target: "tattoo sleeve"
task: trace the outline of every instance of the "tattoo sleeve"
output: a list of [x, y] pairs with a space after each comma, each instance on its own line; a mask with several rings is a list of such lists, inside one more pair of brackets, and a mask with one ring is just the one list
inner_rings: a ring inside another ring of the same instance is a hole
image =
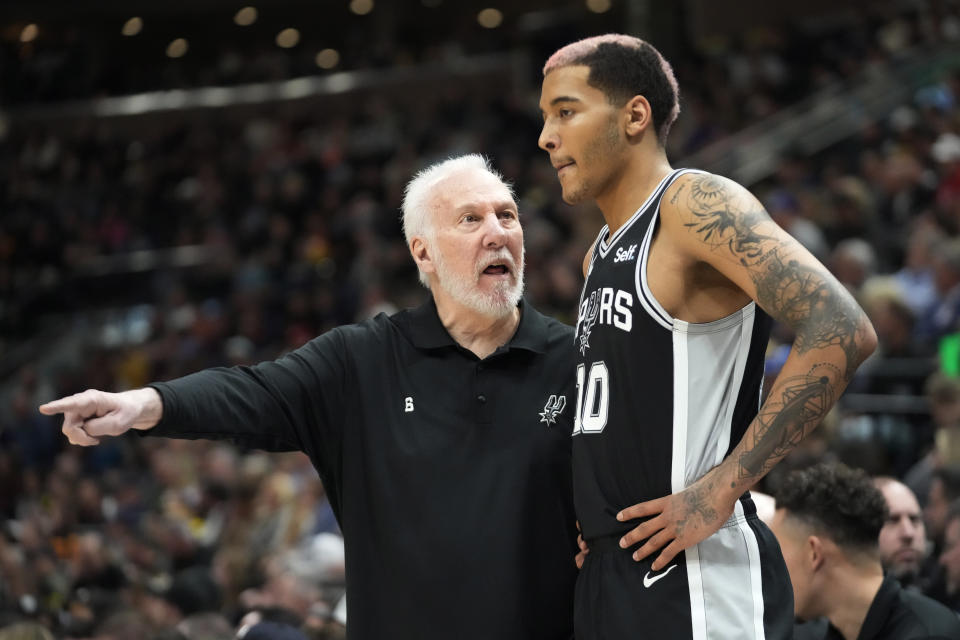
[[809, 373], [778, 381], [749, 431], [738, 459], [738, 478], [760, 478], [823, 419], [834, 403], [838, 394], [849, 381], [863, 357], [862, 342], [866, 332], [863, 313], [843, 286], [815, 264], [803, 263], [795, 258], [795, 246], [774, 231], [773, 222], [755, 200], [735, 191], [726, 180], [710, 175], [693, 178], [681, 209], [685, 227], [715, 252], [746, 267], [756, 289], [756, 301], [772, 316], [795, 330], [794, 353], [811, 356]]
[[[757, 428], [747, 436], [749, 440], [739, 458], [738, 479], [761, 477], [820, 423], [835, 401], [830, 375], [823, 375], [826, 371], [811, 371], [808, 375], [792, 377], [778, 384], [778, 397], [769, 399], [761, 408], [756, 419]], [[828, 365], [819, 365], [825, 369]]]

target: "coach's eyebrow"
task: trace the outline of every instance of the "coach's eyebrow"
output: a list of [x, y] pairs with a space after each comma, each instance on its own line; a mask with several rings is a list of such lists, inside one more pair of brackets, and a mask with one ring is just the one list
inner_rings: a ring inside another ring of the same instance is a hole
[[468, 202], [454, 209], [457, 214], [478, 211], [482, 209], [487, 205], [492, 205], [495, 210], [500, 212], [508, 209], [516, 213], [518, 212], [518, 206], [514, 200], [482, 200], [475, 202]]

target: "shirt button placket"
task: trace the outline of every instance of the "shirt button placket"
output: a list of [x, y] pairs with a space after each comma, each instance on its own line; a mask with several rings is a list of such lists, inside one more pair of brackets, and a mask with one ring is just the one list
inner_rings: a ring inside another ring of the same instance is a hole
[[475, 370], [476, 409], [477, 423], [488, 423], [490, 420], [488, 399], [486, 393], [485, 375], [484, 374], [486, 368], [483, 363], [477, 363]]

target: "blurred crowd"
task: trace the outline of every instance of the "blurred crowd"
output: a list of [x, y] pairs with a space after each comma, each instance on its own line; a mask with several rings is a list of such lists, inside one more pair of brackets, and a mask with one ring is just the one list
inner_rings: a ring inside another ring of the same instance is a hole
[[[5, 402], [0, 410], [0, 625], [31, 620], [65, 638], [230, 638], [242, 627], [255, 639], [257, 620], [317, 639], [343, 635], [343, 542], [316, 473], [302, 454], [267, 455], [228, 444], [129, 437], [88, 449], [67, 446], [56, 421], [36, 413], [37, 404], [88, 388], [123, 390], [215, 365], [245, 364], [276, 357], [334, 326], [417, 304], [425, 297], [402, 239], [398, 213], [403, 187], [418, 168], [447, 156], [480, 150], [514, 184], [525, 232], [528, 299], [541, 310], [571, 323], [581, 287], [580, 260], [602, 223], [597, 210], [561, 203], [555, 173], [536, 144], [540, 126], [536, 86], [519, 89], [505, 79], [501, 91], [455, 83], [416, 96], [367, 96], [348, 111], [313, 102], [260, 108], [256, 113], [176, 114], [119, 121], [95, 120], [10, 129], [0, 149], [0, 358], [12, 358], [19, 344], [34, 343], [25, 364], [7, 373]], [[917, 550], [917, 569], [903, 580], [960, 610], [960, 243], [960, 71], [931, 68], [929, 83], [891, 114], [815, 157], [786, 153], [773, 176], [751, 187], [777, 221], [821, 259], [861, 302], [877, 329], [880, 345], [828, 420], [761, 487], [774, 495], [786, 472], [820, 460], [836, 460], [903, 481], [918, 505], [895, 538]], [[675, 61], [684, 101], [669, 149], [673, 161], [825, 85], [882, 65], [918, 46], [939, 46], [960, 40], [956, 3], [930, 1], [899, 12], [877, 9], [852, 26], [811, 39], [768, 28], [718, 52], [706, 50]], [[780, 326], [768, 351], [767, 374], [776, 376], [792, 337]], [[21, 79], [41, 70], [0, 60], [2, 84], [37, 88]], [[14, 102], [86, 96], [111, 89], [80, 84], [68, 95], [23, 91]], [[49, 326], [57, 338], [37, 340]]]

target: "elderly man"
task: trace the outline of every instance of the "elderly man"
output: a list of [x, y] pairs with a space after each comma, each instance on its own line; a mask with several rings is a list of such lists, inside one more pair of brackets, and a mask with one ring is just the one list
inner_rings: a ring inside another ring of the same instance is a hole
[[941, 604], [912, 590], [904, 590], [893, 576], [883, 574], [877, 541], [887, 513], [884, 497], [865, 474], [840, 465], [821, 464], [808, 469], [791, 473], [776, 496], [776, 512], [771, 526], [781, 546], [793, 587], [796, 617], [812, 623], [798, 627], [794, 638], [823, 640], [960, 638], [960, 619]]
[[571, 328], [542, 315], [522, 301], [524, 256], [519, 212], [511, 190], [481, 156], [448, 159], [421, 172], [406, 187], [402, 218], [409, 249], [432, 299], [421, 307], [330, 331], [280, 359], [250, 367], [205, 370], [183, 378], [117, 394], [91, 390], [41, 406], [43, 414], [64, 413], [63, 431], [73, 444], [89, 445], [132, 428], [154, 435], [181, 438], [228, 438], [244, 445], [273, 451], [300, 450], [309, 456], [323, 481], [345, 537], [350, 638], [569, 638], [572, 632], [572, 603], [577, 543], [571, 495], [570, 434], [573, 428], [573, 345]]
[[897, 578], [903, 587], [915, 584], [920, 575], [924, 561], [928, 554], [928, 543], [921, 510], [917, 499], [910, 488], [901, 482], [891, 477], [882, 476], [873, 479], [874, 485], [881, 491], [888, 509], [888, 514], [879, 535], [879, 549], [881, 562], [886, 572]]

